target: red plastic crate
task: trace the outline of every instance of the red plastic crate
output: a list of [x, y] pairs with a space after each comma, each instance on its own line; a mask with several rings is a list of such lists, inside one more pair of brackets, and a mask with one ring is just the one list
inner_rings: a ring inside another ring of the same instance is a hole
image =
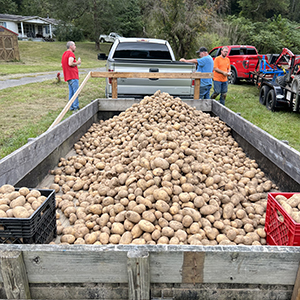
[[[300, 246], [300, 223], [296, 223], [291, 217], [276, 200], [275, 197], [278, 195], [283, 195], [288, 199], [296, 193], [268, 193], [268, 199], [266, 213], [265, 230], [267, 235], [266, 240], [268, 245], [287, 246]], [[280, 215], [281, 221], [279, 218]]]

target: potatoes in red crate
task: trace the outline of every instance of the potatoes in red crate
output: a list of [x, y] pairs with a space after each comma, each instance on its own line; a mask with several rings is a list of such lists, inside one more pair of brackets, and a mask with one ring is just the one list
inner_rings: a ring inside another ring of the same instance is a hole
[[266, 214], [265, 230], [267, 234], [267, 245], [288, 246], [300, 246], [300, 193], [268, 193], [268, 200]]

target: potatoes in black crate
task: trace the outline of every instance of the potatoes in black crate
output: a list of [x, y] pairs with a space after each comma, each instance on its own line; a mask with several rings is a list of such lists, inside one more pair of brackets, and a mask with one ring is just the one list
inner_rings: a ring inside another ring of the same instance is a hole
[[30, 189], [26, 187], [16, 188], [14, 186], [6, 184], [0, 187], [0, 243], [8, 243], [41, 244], [51, 242], [56, 236], [56, 221], [55, 198], [55, 190], [39, 189]]

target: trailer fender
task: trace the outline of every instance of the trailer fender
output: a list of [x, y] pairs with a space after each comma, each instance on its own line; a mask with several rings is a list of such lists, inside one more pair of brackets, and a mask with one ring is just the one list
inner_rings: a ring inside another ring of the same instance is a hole
[[285, 92], [283, 88], [277, 84], [274, 84], [273, 87], [275, 94], [276, 99], [275, 108], [287, 106], [288, 102], [285, 96]]

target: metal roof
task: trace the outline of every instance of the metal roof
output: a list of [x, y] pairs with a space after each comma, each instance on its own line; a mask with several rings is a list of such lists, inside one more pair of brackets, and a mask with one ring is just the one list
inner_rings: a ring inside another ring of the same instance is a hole
[[47, 23], [52, 23], [50, 24], [57, 25], [58, 23], [58, 21], [54, 19], [50, 18], [44, 18], [37, 16], [26, 16], [16, 15], [4, 14], [0, 14], [0, 21], [4, 21], [21, 22], [25, 22], [34, 19], [39, 19]]

